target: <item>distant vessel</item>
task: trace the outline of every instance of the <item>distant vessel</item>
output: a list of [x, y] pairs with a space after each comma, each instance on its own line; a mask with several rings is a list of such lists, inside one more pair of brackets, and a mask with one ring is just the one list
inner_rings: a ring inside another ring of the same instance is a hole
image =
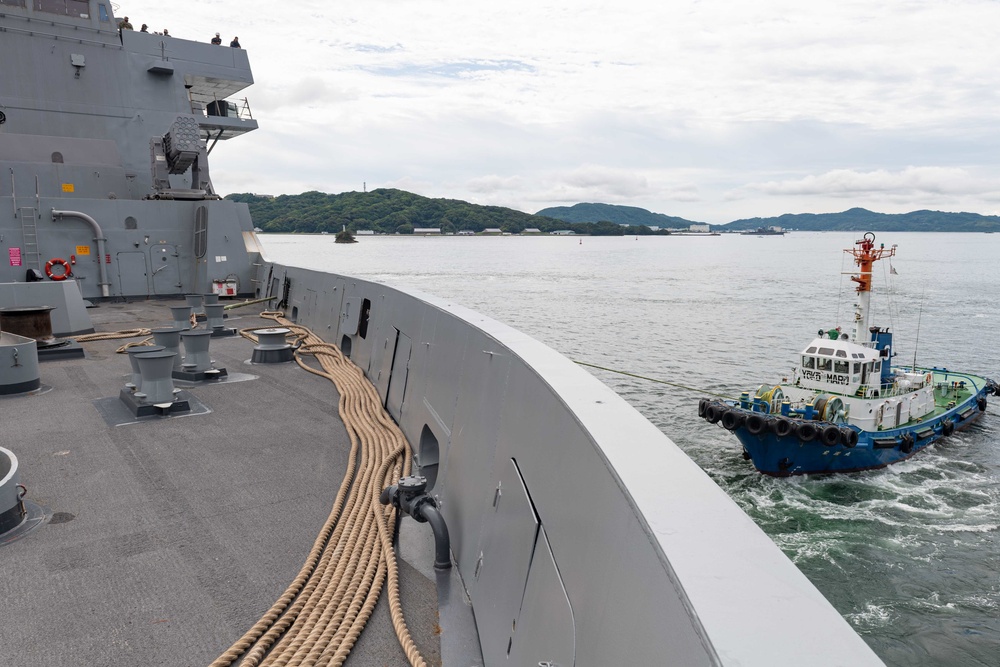
[[784, 235], [785, 231], [779, 227], [771, 226], [769, 227], [759, 227], [755, 230], [747, 230], [739, 233], [743, 235], [767, 236], [772, 235]]
[[978, 419], [987, 408], [987, 394], [1000, 395], [1000, 387], [990, 379], [937, 367], [891, 366], [894, 350], [890, 329], [868, 325], [873, 263], [894, 256], [896, 247], [875, 246], [875, 235], [869, 232], [848, 251], [860, 269], [851, 277], [858, 285], [852, 335], [841, 333], [839, 328], [822, 331], [804, 348], [790, 385], [761, 385], [753, 392], [744, 392], [738, 401], [699, 401], [699, 416], [734, 433], [742, 444], [744, 457], [763, 473], [779, 476], [800, 474], [855, 471], [882, 467], [908, 458], [921, 449]]

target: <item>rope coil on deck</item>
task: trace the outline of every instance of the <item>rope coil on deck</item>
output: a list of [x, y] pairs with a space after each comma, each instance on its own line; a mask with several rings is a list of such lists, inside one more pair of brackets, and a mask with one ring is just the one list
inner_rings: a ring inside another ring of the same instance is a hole
[[[295, 359], [303, 369], [333, 381], [340, 395], [339, 411], [351, 441], [348, 466], [329, 516], [298, 575], [273, 606], [238, 640], [212, 663], [210, 667], [227, 667], [243, 656], [240, 667], [342, 665], [374, 610], [384, 584], [388, 584], [387, 594], [393, 625], [403, 651], [413, 667], [427, 666], [411, 637], [402, 614], [391, 525], [395, 520], [395, 509], [379, 504], [380, 490], [410, 472], [411, 454], [407, 441], [382, 406], [378, 393], [358, 367], [349, 361], [337, 347], [326, 343], [306, 329], [285, 320], [280, 312], [265, 312], [260, 315], [292, 331], [299, 344]], [[314, 356], [321, 369], [305, 364], [304, 356]], [[256, 340], [249, 329], [240, 333], [249, 340]]]

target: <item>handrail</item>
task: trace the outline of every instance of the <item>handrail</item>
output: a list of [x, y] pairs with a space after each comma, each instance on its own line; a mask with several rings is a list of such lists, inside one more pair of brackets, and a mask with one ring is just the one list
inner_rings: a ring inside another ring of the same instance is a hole
[[[26, 29], [7, 26], [0, 26], [0, 32], [9, 32], [20, 33], [32, 36], [50, 37], [57, 40], [62, 40], [84, 44], [90, 44], [105, 47], [114, 47], [120, 49], [125, 48], [120, 44], [115, 42], [115, 40], [107, 41], [100, 41], [58, 34], [31, 29]], [[100, 34], [111, 34], [95, 29], [91, 28], [89, 29]], [[67, 24], [68, 27], [87, 29], [82, 26], [72, 26]], [[0, 14], [0, 18], [5, 18], [11, 15], [4, 14]], [[47, 22], [54, 26], [57, 23]]]
[[[961, 372], [950, 371], [946, 369], [938, 368], [933, 368], [915, 367], [920, 371], [943, 375], [947, 379], [951, 376], [967, 379], [966, 380], [974, 387], [977, 393], [981, 389], [986, 386], [986, 379], [982, 377], [972, 375], [967, 373]], [[983, 381], [982, 387], [976, 383], [977, 380]]]
[[[189, 100], [192, 107], [192, 113], [201, 113], [203, 116], [215, 118], [232, 118], [242, 121], [253, 120], [247, 97], [237, 98], [232, 102], [227, 99], [221, 99], [214, 97], [213, 101], [217, 104], [221, 103], [232, 106], [227, 107], [235, 111], [235, 115], [219, 116], [215, 116], [208, 114], [208, 104], [202, 104], [191, 99], [189, 94]], [[238, 103], [242, 102], [242, 106]]]

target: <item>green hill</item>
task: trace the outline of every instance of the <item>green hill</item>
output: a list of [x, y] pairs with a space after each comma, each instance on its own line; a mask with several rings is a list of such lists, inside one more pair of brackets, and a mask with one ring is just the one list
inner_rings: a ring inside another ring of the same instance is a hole
[[874, 212], [863, 208], [853, 208], [839, 213], [817, 214], [785, 214], [777, 217], [740, 219], [716, 228], [723, 231], [735, 231], [772, 226], [805, 231], [884, 231], [907, 232], [921, 231], [932, 232], [973, 232], [1000, 231], [1000, 216], [985, 216], [980, 214], [963, 212], [958, 213], [923, 210], [902, 214], [887, 214]]
[[[594, 223], [569, 223], [554, 218], [530, 214], [498, 206], [482, 206], [451, 199], [434, 199], [395, 189], [377, 189], [370, 192], [349, 192], [338, 194], [327, 194], [313, 191], [300, 194], [272, 197], [241, 193], [227, 195], [227, 199], [247, 203], [255, 225], [266, 232], [301, 233], [338, 232], [346, 226], [349, 231], [372, 230], [378, 233], [412, 233], [414, 228], [440, 228], [443, 233], [453, 233], [464, 230], [480, 232], [488, 228], [498, 228], [505, 232], [519, 233], [530, 227], [544, 232], [569, 229], [579, 234], [606, 235], [623, 235], [626, 231], [619, 225], [608, 222]], [[630, 229], [628, 233], [653, 233], [646, 229]]]
[[[477, 205], [455, 199], [434, 199], [395, 189], [378, 189], [370, 192], [348, 192], [334, 195], [316, 192], [270, 197], [244, 193], [228, 195], [227, 199], [248, 203], [255, 225], [267, 232], [303, 233], [338, 232], [345, 226], [349, 231], [368, 230], [386, 234], [409, 233], [420, 227], [439, 227], [445, 234], [466, 230], [480, 232], [489, 227], [515, 234], [532, 227], [546, 233], [567, 228], [579, 234], [603, 235], [652, 234], [650, 227], [685, 228], [696, 222], [635, 207], [593, 203], [583, 203], [568, 207], [546, 208], [533, 215], [505, 207]], [[724, 225], [712, 225], [712, 231], [738, 231], [770, 226], [806, 231], [937, 231], [970, 232], [1000, 231], [1000, 216], [923, 210], [902, 214], [883, 214], [860, 208], [853, 208], [839, 213], [811, 214], [787, 214], [775, 217], [740, 219]]]
[[642, 225], [650, 227], [686, 229], [692, 224], [705, 224], [659, 213], [654, 213], [642, 208], [598, 203], [580, 203], [568, 207], [564, 206], [547, 208], [540, 210], [535, 214], [574, 223], [607, 221], [631, 226]]

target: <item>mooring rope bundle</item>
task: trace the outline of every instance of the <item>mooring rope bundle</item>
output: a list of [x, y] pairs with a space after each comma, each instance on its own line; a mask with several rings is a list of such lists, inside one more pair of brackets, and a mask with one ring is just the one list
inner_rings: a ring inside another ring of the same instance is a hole
[[[241, 667], [342, 665], [371, 615], [385, 582], [394, 630], [411, 665], [419, 667], [427, 666], [408, 632], [399, 599], [398, 574], [391, 534], [396, 510], [378, 503], [381, 490], [410, 472], [411, 454], [405, 438], [383, 408], [378, 394], [359, 369], [345, 357], [336, 346], [327, 344], [308, 330], [284, 319], [282, 313], [264, 312], [263, 316], [292, 331], [299, 343], [295, 359], [303, 369], [333, 381], [340, 395], [339, 411], [351, 441], [347, 470], [328, 518], [298, 575], [265, 615], [210, 666], [226, 667], [242, 657]], [[315, 356], [321, 369], [306, 364], [302, 357]], [[243, 330], [242, 335], [254, 341], [252, 330]]]

